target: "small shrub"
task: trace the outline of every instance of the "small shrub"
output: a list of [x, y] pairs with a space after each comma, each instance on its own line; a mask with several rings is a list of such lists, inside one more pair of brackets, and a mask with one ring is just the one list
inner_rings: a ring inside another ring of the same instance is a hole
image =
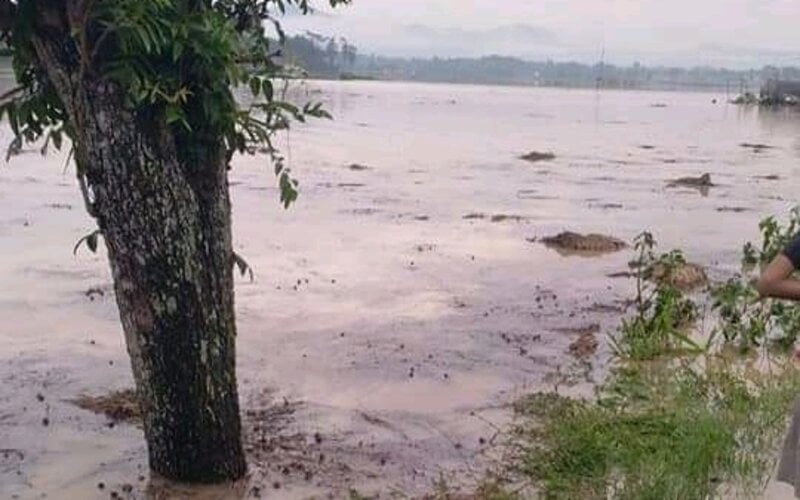
[[631, 264], [636, 270], [636, 286], [637, 294], [634, 301], [636, 313], [632, 318], [624, 319], [618, 333], [610, 339], [616, 356], [634, 360], [646, 360], [655, 358], [666, 353], [686, 350], [697, 352], [701, 350], [700, 346], [688, 336], [687, 331], [697, 318], [697, 308], [694, 302], [684, 296], [682, 292], [667, 282], [651, 280], [655, 268], [663, 275], [667, 275], [675, 269], [687, 263], [681, 252], [676, 250], [660, 255], [654, 254], [655, 241], [650, 233], [642, 233], [635, 241], [635, 249], [638, 253], [637, 260]]
[[768, 217], [760, 222], [761, 241], [759, 245], [749, 242], [744, 245], [740, 274], [712, 290], [712, 308], [719, 314], [719, 324], [711, 340], [716, 340], [720, 335], [725, 343], [738, 345], [741, 350], [749, 350], [769, 343], [780, 348], [789, 348], [794, 344], [800, 331], [800, 305], [771, 299], [760, 300], [759, 295], [754, 286], [758, 272], [778, 255], [800, 229], [800, 206], [791, 211], [790, 220], [783, 226], [773, 217]]

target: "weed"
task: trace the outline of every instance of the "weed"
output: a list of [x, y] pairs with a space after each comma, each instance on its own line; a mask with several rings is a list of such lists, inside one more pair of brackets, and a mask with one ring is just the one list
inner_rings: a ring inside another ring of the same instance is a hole
[[683, 364], [652, 370], [638, 366], [621, 368], [610, 379], [593, 402], [572, 400], [552, 394], [536, 394], [522, 401], [516, 406], [522, 422], [517, 434], [526, 444], [517, 471], [539, 484], [544, 498], [687, 499], [706, 499], [720, 492], [723, 485], [754, 492], [762, 485], [771, 468], [771, 455], [795, 391], [800, 390], [800, 374], [792, 367], [783, 368], [775, 378], [755, 377], [727, 366], [712, 365], [701, 368]]
[[686, 265], [686, 261], [682, 253], [676, 250], [662, 255], [655, 255], [655, 241], [650, 233], [642, 233], [635, 241], [635, 249], [639, 257], [631, 264], [636, 270], [636, 295], [634, 302], [636, 313], [632, 318], [624, 319], [617, 335], [611, 337], [611, 344], [617, 356], [634, 360], [644, 360], [653, 359], [663, 354], [683, 350], [699, 352], [703, 349], [687, 335], [687, 331], [697, 317], [697, 308], [694, 302], [684, 296], [682, 292], [665, 280], [654, 280], [653, 275], [668, 276], [680, 266]]
[[740, 349], [747, 350], [769, 344], [785, 349], [793, 346], [800, 331], [800, 305], [770, 299], [760, 300], [757, 292], [754, 287], [757, 272], [777, 255], [800, 229], [800, 206], [791, 211], [790, 220], [783, 226], [772, 216], [761, 221], [759, 227], [761, 234], [761, 243], [757, 245], [750, 242], [744, 245], [740, 274], [712, 290], [713, 308], [719, 315], [719, 325], [711, 339], [713, 342], [720, 334], [725, 343], [736, 343]]

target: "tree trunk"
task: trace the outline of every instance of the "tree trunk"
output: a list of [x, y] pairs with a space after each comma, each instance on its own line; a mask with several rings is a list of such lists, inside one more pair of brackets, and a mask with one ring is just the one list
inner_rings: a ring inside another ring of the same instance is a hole
[[41, 40], [36, 43], [37, 53], [66, 107], [75, 136], [75, 155], [79, 173], [86, 181], [87, 207], [96, 218], [106, 243], [120, 313], [142, 413], [151, 469], [167, 478], [195, 482], [216, 482], [240, 478], [247, 470], [242, 447], [235, 367], [235, 334], [231, 216], [227, 176], [227, 156], [219, 138], [197, 139], [203, 154], [202, 164], [184, 165], [168, 128], [156, 119], [147, 119], [126, 108], [122, 91], [110, 83], [91, 78], [65, 64], [57, 46]]

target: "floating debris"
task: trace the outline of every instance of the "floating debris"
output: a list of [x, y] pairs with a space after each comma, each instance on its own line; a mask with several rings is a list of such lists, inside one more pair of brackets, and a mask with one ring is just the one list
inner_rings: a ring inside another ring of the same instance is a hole
[[507, 221], [511, 221], [520, 222], [528, 218], [523, 216], [518, 215], [496, 214], [491, 217], [490, 221], [495, 223]]
[[752, 210], [746, 207], [734, 206], [724, 206], [722, 207], [718, 207], [715, 211], [720, 212], [740, 213], [749, 211]]
[[596, 323], [593, 323], [588, 325], [577, 327], [570, 327], [558, 328], [554, 330], [559, 333], [572, 334], [582, 335], [587, 334], [594, 334], [599, 333], [600, 329], [601, 329], [600, 325]]
[[520, 222], [528, 219], [528, 217], [523, 216], [519, 215], [509, 214], [497, 214], [489, 216], [489, 215], [482, 213], [470, 213], [461, 217], [465, 220], [480, 220], [489, 219], [491, 222], [496, 223], [510, 221]]
[[519, 190], [516, 195], [518, 199], [533, 200], [552, 200], [557, 198], [551, 195], [539, 194], [538, 190], [533, 189], [527, 189], [523, 190]]
[[609, 278], [615, 279], [622, 278], [632, 278], [637, 276], [637, 273], [628, 271], [622, 271], [618, 272], [615, 272], [605, 275]]
[[46, 205], [46, 207], [59, 210], [72, 210], [73, 208], [74, 207], [70, 204], [64, 203], [51, 203]]
[[354, 215], [358, 215], [369, 216], [384, 212], [382, 211], [384, 210], [368, 207], [364, 208], [356, 208], [345, 211], [345, 213], [349, 213]]
[[590, 306], [583, 309], [583, 311], [592, 313], [607, 314], [615, 314], [624, 313], [626, 309], [628, 304], [609, 304], [595, 303]]
[[746, 149], [751, 149], [755, 153], [760, 153], [766, 150], [773, 149], [774, 147], [766, 144], [758, 143], [749, 143], [745, 142], [740, 144], [739, 146]]
[[530, 162], [550, 161], [555, 159], [557, 157], [551, 152], [541, 152], [533, 151], [518, 157], [522, 160]]
[[468, 220], [486, 219], [486, 214], [480, 213], [470, 213], [463, 216], [463, 219]]
[[589, 205], [592, 207], [601, 209], [606, 210], [610, 210], [623, 209], [624, 207], [622, 204], [618, 203], [599, 203], [601, 204], [597, 204]]
[[350, 170], [357, 171], [364, 171], [372, 169], [368, 166], [356, 163], [352, 163], [354, 164], [350, 164], [347, 168]]
[[668, 187], [682, 187], [705, 188], [713, 187], [714, 185], [711, 180], [711, 176], [709, 173], [705, 173], [698, 177], [685, 177], [676, 179], [668, 183]]
[[97, 298], [101, 298], [105, 296], [105, 290], [100, 287], [92, 287], [84, 292], [84, 295], [92, 301], [93, 301]]

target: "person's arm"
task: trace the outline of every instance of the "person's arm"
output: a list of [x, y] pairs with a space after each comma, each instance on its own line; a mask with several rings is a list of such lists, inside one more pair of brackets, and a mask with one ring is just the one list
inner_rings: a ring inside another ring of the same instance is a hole
[[793, 277], [793, 273], [800, 268], [800, 234], [797, 234], [777, 257], [764, 269], [756, 286], [759, 293], [762, 297], [770, 297], [800, 301], [800, 280]]
[[781, 299], [800, 300], [800, 280], [792, 276], [796, 268], [788, 252], [792, 245], [785, 252], [778, 255], [763, 271], [756, 285], [757, 290], [762, 297], [771, 297]]

